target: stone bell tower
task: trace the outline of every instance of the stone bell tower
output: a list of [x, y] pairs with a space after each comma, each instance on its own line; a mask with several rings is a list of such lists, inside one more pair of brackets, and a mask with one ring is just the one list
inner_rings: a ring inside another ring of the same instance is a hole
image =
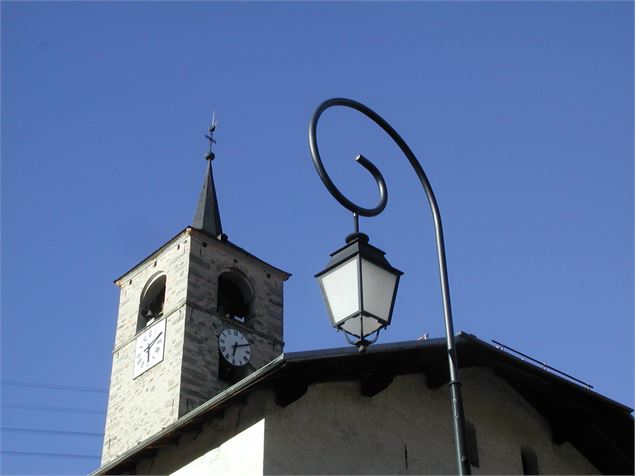
[[206, 154], [207, 168], [193, 223], [115, 281], [120, 290], [120, 296], [102, 460], [102, 465], [108, 463], [170, 425], [189, 412], [281, 354], [283, 347], [283, 284], [290, 275], [254, 256], [230, 242], [222, 229], [212, 170], [214, 122], [209, 131], [210, 151]]

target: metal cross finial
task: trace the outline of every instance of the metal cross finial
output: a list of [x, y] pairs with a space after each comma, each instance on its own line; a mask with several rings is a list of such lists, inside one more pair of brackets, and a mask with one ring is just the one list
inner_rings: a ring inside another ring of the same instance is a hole
[[215, 131], [218, 124], [218, 121], [215, 120], [215, 111], [213, 111], [212, 120], [210, 125], [208, 129], [208, 134], [205, 135], [209, 142], [209, 150], [205, 157], [206, 160], [212, 160], [215, 158], [215, 154], [212, 152], [212, 148], [216, 141], [213, 137]]

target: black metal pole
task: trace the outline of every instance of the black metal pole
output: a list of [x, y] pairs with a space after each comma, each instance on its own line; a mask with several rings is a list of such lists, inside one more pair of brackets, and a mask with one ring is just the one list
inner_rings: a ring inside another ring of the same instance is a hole
[[459, 475], [471, 475], [471, 469], [467, 455], [465, 439], [465, 422], [460, 381], [458, 377], [458, 365], [455, 346], [453, 324], [442, 222], [436, 199], [429, 181], [421, 165], [409, 147], [397, 132], [379, 115], [364, 105], [354, 100], [343, 98], [334, 98], [319, 104], [312, 117], [309, 128], [309, 142], [312, 158], [318, 174], [328, 190], [340, 204], [354, 213], [364, 216], [375, 216], [382, 212], [387, 202], [387, 190], [384, 179], [378, 169], [369, 161], [361, 155], [355, 159], [372, 174], [377, 184], [380, 196], [379, 203], [373, 208], [364, 208], [347, 199], [336, 187], [323, 166], [317, 145], [317, 123], [322, 113], [331, 106], [342, 106], [352, 108], [367, 116], [383, 129], [401, 149], [416, 173], [426, 194], [433, 217], [434, 224], [443, 304], [449, 374], [449, 385], [458, 472]]

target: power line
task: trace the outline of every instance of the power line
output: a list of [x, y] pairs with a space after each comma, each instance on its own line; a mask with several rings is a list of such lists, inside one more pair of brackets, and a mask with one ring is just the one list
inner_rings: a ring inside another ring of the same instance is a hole
[[0, 431], [4, 432], [21, 433], [29, 433], [48, 434], [63, 435], [84, 436], [103, 437], [104, 433], [87, 432], [60, 430], [29, 429], [27, 428], [4, 427], [0, 427]]
[[22, 404], [2, 403], [2, 408], [18, 409], [23, 410], [45, 411], [60, 412], [78, 413], [87, 414], [105, 414], [105, 411], [89, 409], [85, 409], [65, 407], [47, 406], [34, 405]]
[[72, 391], [84, 392], [99, 393], [107, 393], [106, 389], [93, 387], [73, 386], [67, 385], [51, 384], [32, 382], [24, 382], [8, 380], [2, 380], [1, 383], [4, 386], [9, 386], [22, 387], [33, 388], [50, 389]]
[[32, 456], [55, 457], [67, 458], [88, 459], [100, 459], [101, 457], [97, 455], [76, 454], [58, 453], [31, 452], [21, 451], [10, 451], [2, 450], [0, 453], [1, 454], [20, 456]]

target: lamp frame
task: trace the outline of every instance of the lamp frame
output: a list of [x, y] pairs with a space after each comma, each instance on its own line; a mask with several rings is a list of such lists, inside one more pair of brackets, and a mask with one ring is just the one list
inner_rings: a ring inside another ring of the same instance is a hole
[[[325, 269], [315, 275], [317, 279], [327, 307], [332, 326], [354, 337], [359, 337], [358, 342], [351, 342], [347, 336], [346, 340], [362, 349], [376, 340], [368, 341], [366, 337], [387, 327], [391, 322], [400, 278], [403, 272], [392, 266], [385, 257], [385, 252], [369, 243], [369, 237], [362, 233], [353, 233], [346, 238], [347, 244], [330, 254], [331, 258]], [[327, 297], [327, 293], [320, 278], [337, 268], [350, 262], [357, 258], [358, 294], [359, 309], [342, 319], [336, 321]], [[395, 282], [391, 298], [391, 303], [386, 320], [364, 309], [362, 260], [368, 261], [395, 276]], [[365, 314], [383, 324], [377, 330], [365, 335], [363, 331], [363, 318]], [[361, 320], [360, 327], [360, 336], [351, 333], [342, 328], [343, 323], [358, 316]]]

